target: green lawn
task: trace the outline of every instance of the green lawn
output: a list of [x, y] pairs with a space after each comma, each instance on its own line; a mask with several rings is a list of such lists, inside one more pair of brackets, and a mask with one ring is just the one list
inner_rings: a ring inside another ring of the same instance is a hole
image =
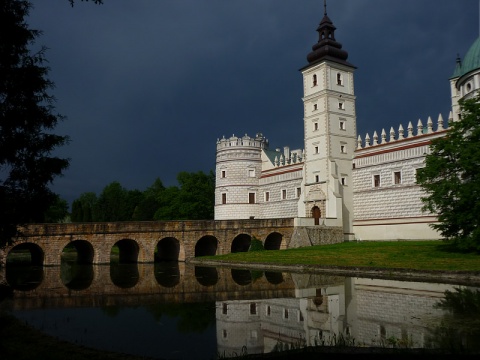
[[208, 259], [252, 263], [272, 263], [280, 265], [315, 265], [349, 267], [370, 267], [391, 269], [395, 268], [425, 270], [464, 271], [480, 271], [480, 253], [464, 253], [454, 251], [450, 245], [441, 241], [419, 241], [369, 242], [349, 242], [331, 245], [326, 245], [284, 250], [266, 251], [254, 251], [221, 255], [210, 257], [205, 257], [201, 259]]

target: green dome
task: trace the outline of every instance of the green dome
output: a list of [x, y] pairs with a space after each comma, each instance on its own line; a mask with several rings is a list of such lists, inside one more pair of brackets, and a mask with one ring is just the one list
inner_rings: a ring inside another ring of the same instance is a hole
[[470, 48], [466, 55], [462, 63], [458, 62], [453, 75], [452, 78], [460, 77], [472, 71], [480, 68], [480, 36], [473, 44]]

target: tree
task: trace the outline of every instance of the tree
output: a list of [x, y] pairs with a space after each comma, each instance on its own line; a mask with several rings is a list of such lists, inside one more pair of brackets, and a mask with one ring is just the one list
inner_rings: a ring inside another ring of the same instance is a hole
[[95, 193], [91, 192], [87, 192], [80, 195], [80, 197], [72, 202], [72, 206], [71, 221], [74, 222], [90, 222], [95, 221], [96, 217], [94, 211], [97, 201], [97, 197]]
[[423, 210], [437, 215], [439, 224], [431, 224], [433, 228], [439, 231], [446, 240], [450, 240], [458, 249], [480, 251], [480, 197], [480, 96], [460, 102], [461, 114], [461, 119], [450, 124], [447, 135], [432, 141], [430, 154], [426, 156], [426, 163], [425, 168], [419, 170], [417, 177], [418, 182], [427, 194], [422, 200], [424, 204]]
[[49, 69], [45, 64], [45, 47], [41, 47], [37, 52], [31, 52], [30, 48], [42, 32], [30, 29], [25, 21], [31, 8], [29, 1], [15, 0], [0, 0], [0, 246], [10, 242], [18, 233], [18, 225], [30, 222], [42, 222], [49, 206], [56, 201], [56, 195], [47, 187], [69, 166], [69, 160], [53, 156], [52, 152], [58, 147], [68, 143], [68, 137], [56, 135], [51, 132], [64, 117], [55, 113], [54, 103], [55, 99], [49, 92], [54, 84], [47, 79]]
[[155, 212], [159, 209], [160, 205], [160, 199], [163, 192], [165, 188], [160, 178], [157, 178], [152, 185], [143, 192], [143, 197], [137, 206], [134, 212], [133, 220], [138, 221], [149, 221], [154, 219]]
[[215, 175], [211, 170], [208, 175], [200, 171], [195, 173], [180, 172], [177, 176], [177, 180], [180, 185], [180, 193], [176, 200], [178, 205], [178, 211], [179, 219], [199, 220], [214, 219], [214, 203], [215, 181]]
[[55, 202], [48, 208], [46, 212], [44, 221], [50, 223], [65, 222], [68, 217], [68, 212], [69, 206], [67, 201], [61, 198], [57, 195], [55, 195]]

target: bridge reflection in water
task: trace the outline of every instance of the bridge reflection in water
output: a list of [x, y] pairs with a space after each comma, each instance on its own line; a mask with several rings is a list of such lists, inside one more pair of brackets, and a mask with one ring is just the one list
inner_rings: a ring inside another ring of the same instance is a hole
[[[468, 287], [451, 284], [413, 282], [333, 276], [322, 274], [302, 274], [210, 267], [196, 267], [183, 263], [164, 262], [152, 264], [84, 265], [74, 264], [51, 267], [40, 267], [6, 268], [5, 279], [14, 289], [14, 297], [9, 306], [15, 312], [34, 309], [91, 308], [116, 306], [123, 307], [135, 307], [153, 304], [179, 304], [214, 303], [217, 352], [222, 355], [241, 354], [245, 346], [249, 354], [268, 352], [278, 349], [280, 345], [297, 346], [311, 346], [344, 336], [355, 340], [355, 344], [365, 346], [389, 346], [389, 341], [396, 339], [396, 346], [427, 348], [435, 346], [432, 330], [439, 326], [447, 313], [434, 305], [445, 298], [445, 292]], [[466, 345], [471, 339], [467, 338], [460, 338]]]
[[342, 277], [313, 275], [296, 275], [287, 273], [236, 269], [190, 266], [182, 262], [161, 262], [152, 264], [121, 264], [101, 265], [66, 263], [61, 266], [46, 267], [24, 266], [6, 266], [5, 280], [14, 290], [14, 308], [59, 307], [81, 306], [128, 305], [140, 299], [158, 302], [194, 302], [217, 301], [241, 299], [294, 298], [299, 285], [307, 283], [311, 277], [326, 286], [344, 281]]

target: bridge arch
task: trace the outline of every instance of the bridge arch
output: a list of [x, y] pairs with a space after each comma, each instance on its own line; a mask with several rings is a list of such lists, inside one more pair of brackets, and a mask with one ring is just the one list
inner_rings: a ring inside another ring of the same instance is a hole
[[218, 245], [218, 241], [217, 238], [211, 235], [208, 235], [204, 236], [198, 240], [195, 246], [195, 257], [206, 256], [213, 256], [217, 254]]
[[[121, 239], [114, 244], [118, 249], [118, 262], [122, 264], [129, 263], [138, 263], [139, 248], [139, 244], [134, 240], [130, 239]], [[111, 262], [115, 258], [111, 252]]]
[[91, 243], [85, 240], [78, 239], [80, 240], [75, 240], [68, 243], [62, 250], [62, 258], [66, 258], [71, 259], [71, 251], [74, 250], [76, 254], [75, 262], [81, 264], [93, 264], [94, 260], [94, 249]]
[[283, 235], [277, 232], [271, 232], [266, 238], [264, 242], [264, 246], [265, 250], [278, 250], [282, 248], [286, 248], [286, 245], [283, 238]]
[[231, 249], [231, 253], [242, 252], [247, 252], [249, 249], [251, 242], [251, 236], [247, 234], [240, 234], [236, 236], [232, 242]]
[[180, 244], [179, 240], [173, 237], [167, 237], [162, 239], [157, 243], [156, 248], [155, 256], [154, 258], [155, 262], [164, 261], [175, 261], [184, 260], [184, 253], [183, 255], [183, 259], [181, 259]]
[[[24, 242], [13, 246], [7, 254], [6, 259], [7, 264], [14, 262], [23, 264], [27, 264], [35, 266], [43, 266], [45, 255], [44, 251], [41, 246], [37, 244], [29, 242]], [[18, 261], [14, 261], [17, 257]]]

